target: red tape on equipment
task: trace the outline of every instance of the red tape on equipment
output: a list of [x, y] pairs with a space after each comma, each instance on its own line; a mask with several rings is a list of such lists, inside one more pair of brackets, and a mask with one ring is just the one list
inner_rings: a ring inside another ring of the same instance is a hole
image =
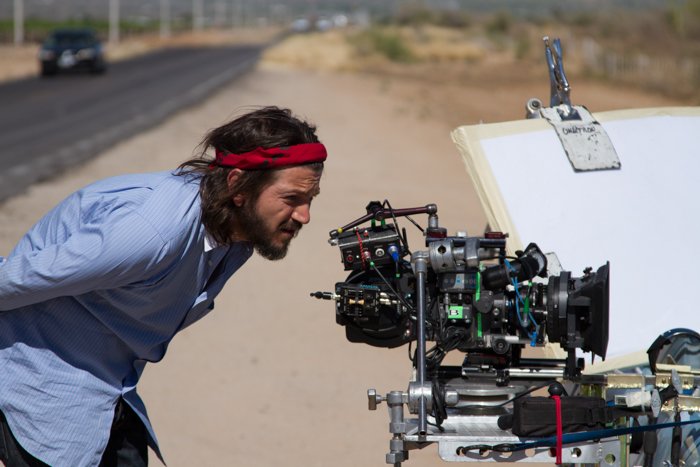
[[560, 396], [556, 395], [551, 395], [552, 399], [555, 401], [556, 421], [556, 465], [561, 465], [562, 463], [563, 432], [562, 419], [562, 414], [561, 401]]

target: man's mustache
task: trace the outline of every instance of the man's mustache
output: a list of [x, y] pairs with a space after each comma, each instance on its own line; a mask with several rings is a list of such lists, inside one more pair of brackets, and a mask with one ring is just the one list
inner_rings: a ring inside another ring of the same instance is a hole
[[280, 226], [280, 230], [293, 230], [295, 236], [300, 231], [303, 225], [299, 222], [292, 219], [291, 219]]

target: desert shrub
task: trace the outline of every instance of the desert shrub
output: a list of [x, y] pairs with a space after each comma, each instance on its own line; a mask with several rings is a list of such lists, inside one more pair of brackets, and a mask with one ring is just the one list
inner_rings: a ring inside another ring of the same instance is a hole
[[525, 36], [521, 36], [516, 39], [514, 46], [514, 55], [517, 60], [522, 60], [528, 57], [529, 54], [532, 49], [532, 44], [529, 37]]
[[497, 13], [485, 24], [486, 30], [489, 34], [504, 34], [508, 33], [512, 25], [513, 21], [512, 17], [507, 11], [502, 11]]
[[379, 28], [375, 27], [361, 32], [351, 38], [350, 41], [359, 55], [378, 54], [392, 61], [406, 63], [414, 60], [414, 56], [410, 47], [398, 32], [385, 28]]
[[463, 29], [469, 28], [473, 23], [472, 17], [467, 12], [461, 11], [442, 11], [438, 14], [437, 21], [437, 25], [450, 28]]
[[400, 8], [396, 15], [395, 20], [397, 24], [405, 26], [419, 26], [429, 24], [437, 24], [438, 13], [435, 10], [417, 6], [409, 5]]

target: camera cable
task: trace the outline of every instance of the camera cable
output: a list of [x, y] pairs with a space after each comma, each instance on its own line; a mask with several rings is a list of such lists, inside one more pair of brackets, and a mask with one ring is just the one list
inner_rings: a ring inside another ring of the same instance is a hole
[[[383, 204], [386, 206], [391, 214], [392, 219], [394, 222], [394, 229], [397, 235], [404, 245], [405, 251], [409, 254], [411, 254], [407, 240], [404, 231], [404, 236], [401, 236], [398, 230], [398, 222], [393, 209], [388, 199], [385, 199]], [[412, 223], [423, 233], [424, 229], [408, 216], [404, 216]]]
[[409, 311], [415, 313], [414, 308], [393, 288], [391, 284], [384, 276], [381, 272], [376, 266], [373, 261], [370, 261], [369, 265], [372, 270], [377, 273], [379, 277], [390, 290], [401, 302]]
[[[533, 347], [535, 345], [539, 334], [539, 329], [540, 327], [530, 310], [529, 305], [529, 296], [527, 301], [522, 298], [519, 291], [519, 285], [515, 276], [511, 277], [511, 282], [514, 288], [516, 298], [515, 302], [516, 308], [516, 313], [520, 326], [521, 324], [522, 329], [526, 331], [531, 339]], [[531, 333], [528, 329], [529, 325], [523, 320], [520, 308], [520, 304], [523, 304], [524, 311], [527, 315], [530, 321], [534, 326], [535, 330]], [[510, 272], [516, 272], [511, 263], [506, 259], [503, 260], [507, 268]]]

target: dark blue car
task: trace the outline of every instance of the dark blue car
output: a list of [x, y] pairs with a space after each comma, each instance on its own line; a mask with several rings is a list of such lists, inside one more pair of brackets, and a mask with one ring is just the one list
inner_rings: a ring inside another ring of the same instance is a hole
[[106, 69], [106, 63], [103, 46], [93, 30], [88, 29], [63, 29], [52, 32], [40, 49], [39, 56], [42, 77], [53, 75], [60, 71], [65, 71], [75, 69], [83, 69], [95, 73], [103, 73]]

